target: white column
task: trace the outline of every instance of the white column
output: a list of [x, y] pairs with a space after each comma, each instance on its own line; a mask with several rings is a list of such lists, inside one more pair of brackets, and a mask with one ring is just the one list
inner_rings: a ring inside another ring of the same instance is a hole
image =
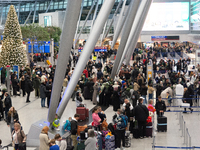
[[103, 5], [95, 22], [93, 28], [91, 32], [81, 55], [75, 69], [68, 85], [66, 89], [62, 99], [59, 105], [59, 107], [57, 111], [58, 116], [60, 116], [61, 117], [69, 101], [74, 90], [81, 75], [88, 61], [90, 56], [101, 33], [111, 11], [115, 2], [115, 0], [105, 0]]
[[137, 43], [138, 39], [143, 27], [147, 15], [152, 2], [152, 0], [143, 0], [143, 5], [142, 5], [139, 7], [137, 15], [135, 21], [131, 30], [131, 34], [129, 35], [131, 35], [128, 40], [127, 47], [127, 52], [128, 50], [126, 57], [126, 64], [128, 65], [133, 52]]
[[56, 113], [57, 107], [59, 103], [61, 92], [63, 81], [65, 77], [66, 69], [66, 67], [68, 63], [74, 36], [75, 35], [76, 27], [78, 20], [81, 7], [81, 2], [83, 1], [77, 0], [70, 0], [69, 2], [68, 0], [67, 8], [65, 13], [65, 17], [64, 19], [62, 32], [60, 45], [59, 49], [58, 60], [56, 68], [55, 75], [51, 97], [50, 106], [48, 116], [48, 120], [51, 124], [54, 120], [54, 118]]
[[130, 5], [130, 10], [129, 12], [123, 28], [122, 33], [120, 44], [118, 49], [117, 54], [114, 65], [112, 69], [111, 77], [113, 80], [115, 76], [121, 59], [121, 57], [123, 53], [125, 46], [127, 42], [128, 37], [130, 33], [131, 28], [133, 24], [133, 22], [135, 18], [137, 11], [141, 1], [139, 0], [133, 0]]
[[111, 46], [111, 48], [112, 50], [120, 34], [125, 21], [129, 10], [128, 8], [126, 15], [125, 12], [125, 8], [126, 0], [124, 0], [124, 1], [120, 14], [117, 24], [116, 29], [114, 33], [113, 42]]

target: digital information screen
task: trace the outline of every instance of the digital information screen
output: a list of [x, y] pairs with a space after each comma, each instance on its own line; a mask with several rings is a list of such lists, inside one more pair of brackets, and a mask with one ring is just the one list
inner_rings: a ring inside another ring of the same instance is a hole
[[152, 3], [145, 22], [143, 29], [143, 31], [157, 31], [176, 30], [189, 30], [189, 2], [161, 2], [159, 3]]

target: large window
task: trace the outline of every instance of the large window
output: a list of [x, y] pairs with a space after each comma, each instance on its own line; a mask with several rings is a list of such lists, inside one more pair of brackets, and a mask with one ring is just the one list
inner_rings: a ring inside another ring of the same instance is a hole
[[52, 26], [51, 21], [51, 16], [44, 16], [44, 24], [45, 28], [47, 26]]
[[145, 22], [143, 29], [143, 31], [157, 31], [176, 30], [189, 30], [189, 2], [161, 2], [159, 3], [152, 3]]

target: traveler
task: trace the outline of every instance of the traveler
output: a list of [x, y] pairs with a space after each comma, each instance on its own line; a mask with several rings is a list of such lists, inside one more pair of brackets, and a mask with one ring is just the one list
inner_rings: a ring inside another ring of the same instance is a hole
[[118, 109], [117, 112], [117, 116], [115, 115], [113, 119], [114, 119], [113, 122], [114, 120], [114, 124], [116, 124], [116, 128], [115, 133], [116, 137], [114, 138], [116, 138], [115, 142], [116, 142], [115, 144], [117, 148], [121, 148], [121, 141], [122, 143], [122, 148], [126, 147], [125, 146], [125, 130], [127, 126], [128, 122], [128, 120], [127, 116], [123, 115], [123, 113], [121, 109]]
[[83, 99], [82, 101], [81, 93], [80, 92], [76, 92], [76, 98], [75, 96], [76, 105], [77, 107], [81, 107], [85, 105], [82, 104]]
[[47, 108], [49, 108], [50, 104], [51, 93], [52, 89], [52, 79], [49, 79], [48, 82], [48, 84], [46, 84], [46, 90], [49, 92], [46, 93], [47, 101]]
[[67, 145], [66, 140], [62, 139], [63, 138], [59, 135], [61, 134], [56, 134], [54, 138], [55, 138], [55, 142], [57, 146], [58, 145], [60, 149], [61, 150], [66, 150], [67, 149]]
[[158, 116], [161, 117], [163, 116], [165, 111], [166, 111], [166, 106], [164, 100], [163, 102], [161, 96], [158, 96], [158, 101], [156, 103], [155, 108]]
[[22, 76], [19, 83], [20, 89], [22, 89], [22, 93], [23, 97], [26, 95], [25, 88], [25, 78], [26, 77]]
[[84, 144], [85, 144], [85, 150], [97, 150], [97, 143], [96, 145], [97, 141], [97, 140], [95, 136], [94, 131], [93, 129], [89, 129], [88, 132], [88, 137]]
[[7, 121], [7, 117], [9, 109], [12, 107], [12, 102], [9, 94], [8, 93], [7, 91], [5, 94], [6, 99], [5, 97], [4, 103], [5, 107], [5, 113], [6, 119]]
[[98, 111], [98, 115], [101, 119], [101, 124], [105, 119], [106, 121], [106, 115], [103, 110], [102, 112], [102, 108], [99, 106], [97, 106]]
[[30, 101], [29, 96], [30, 98], [30, 93], [34, 90], [33, 87], [32, 83], [29, 76], [27, 75], [25, 79], [25, 88], [27, 95], [26, 103], [29, 103]]
[[157, 110], [153, 107], [153, 100], [151, 98], [148, 103], [149, 103], [148, 106], [148, 110], [153, 113]]
[[39, 136], [40, 143], [39, 150], [49, 150], [49, 144], [51, 139], [49, 139], [48, 135], [49, 127], [45, 126], [42, 130]]
[[40, 95], [40, 87], [41, 83], [38, 75], [36, 75], [36, 76], [33, 80], [33, 86], [35, 90], [35, 97], [38, 97], [39, 99]]
[[26, 141], [26, 136], [23, 130], [21, 130], [21, 125], [19, 123], [15, 123], [14, 126], [14, 131], [12, 133], [12, 141], [14, 145], [15, 150], [19, 150], [19, 144], [27, 142]]
[[133, 109], [132, 103], [131, 105], [130, 102], [128, 99], [125, 99], [123, 104], [122, 107], [122, 111], [125, 111], [126, 104], [128, 104], [129, 102], [130, 106], [130, 111], [134, 110]]
[[60, 150], [59, 146], [57, 145], [56, 144], [55, 139], [52, 139], [50, 142], [50, 146], [51, 146], [49, 150]]
[[74, 117], [73, 119], [72, 117], [71, 126], [71, 138], [73, 143], [72, 144], [73, 146], [77, 145], [77, 133], [78, 125], [77, 121], [79, 120], [79, 114], [75, 114]]
[[63, 127], [64, 129], [64, 131], [71, 131], [71, 122], [72, 118], [70, 116], [68, 120], [67, 119]]
[[18, 122], [19, 119], [18, 114], [14, 107], [11, 107], [8, 113], [7, 122], [8, 127], [10, 127], [11, 135], [14, 129], [14, 123]]
[[46, 90], [46, 82], [45, 80], [42, 84], [41, 82], [40, 89], [40, 94], [41, 102], [41, 106], [42, 108], [46, 106], [45, 105], [46, 93], [52, 90]]
[[100, 131], [100, 125], [101, 119], [98, 114], [99, 110], [98, 112], [98, 107], [95, 107], [92, 112], [92, 117], [95, 128], [96, 126], [98, 131], [98, 128]]
[[139, 98], [139, 102], [137, 106], [135, 107], [133, 111], [133, 116], [134, 114], [135, 118], [138, 122], [139, 136], [140, 138], [144, 138], [146, 134], [146, 119], [147, 119], [149, 115], [149, 111], [145, 105], [141, 105], [143, 104], [143, 100], [145, 100], [143, 98]]

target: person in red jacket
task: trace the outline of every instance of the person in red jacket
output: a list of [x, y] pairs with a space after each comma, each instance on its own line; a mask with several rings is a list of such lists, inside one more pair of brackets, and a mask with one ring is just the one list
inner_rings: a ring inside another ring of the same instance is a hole
[[87, 79], [88, 77], [88, 72], [87, 67], [86, 67], [83, 72], [85, 75]]

